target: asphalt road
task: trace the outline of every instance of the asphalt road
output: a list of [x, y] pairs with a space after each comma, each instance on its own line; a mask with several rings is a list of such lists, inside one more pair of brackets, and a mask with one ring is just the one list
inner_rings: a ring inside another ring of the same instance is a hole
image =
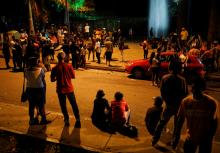
[[[93, 101], [96, 95], [97, 89], [103, 89], [107, 95], [105, 97], [110, 101], [114, 99], [114, 94], [116, 91], [120, 91], [124, 93], [124, 97], [127, 101], [131, 109], [132, 114], [131, 119], [132, 124], [136, 125], [142, 131], [146, 131], [144, 123], [144, 119], [146, 111], [153, 103], [152, 97], [159, 95], [159, 88], [152, 86], [150, 81], [146, 80], [136, 80], [128, 77], [126, 73], [106, 71], [96, 70], [87, 70], [81, 69], [76, 71], [76, 79], [72, 80], [74, 87], [76, 97], [82, 119], [87, 120], [90, 116], [92, 111], [93, 105]], [[22, 72], [15, 73], [8, 70], [0, 70], [0, 101], [1, 101], [18, 105], [25, 105], [20, 103], [20, 95], [22, 90], [23, 76]], [[47, 91], [47, 95], [46, 110], [50, 111], [61, 112], [60, 109], [56, 92], [56, 84], [51, 82], [50, 81], [50, 72], [47, 72], [46, 75]], [[210, 82], [207, 92], [216, 98], [220, 101], [219, 93], [220, 89], [216, 83]], [[69, 103], [67, 103], [70, 114], [72, 114]]]
[[[145, 80], [136, 80], [128, 77], [126, 73], [106, 71], [96, 70], [88, 70], [80, 69], [76, 71], [76, 79], [72, 80], [75, 89], [75, 93], [81, 116], [81, 120], [89, 120], [92, 112], [94, 98], [98, 89], [102, 89], [106, 92], [106, 97], [109, 101], [113, 100], [115, 91], [120, 91], [124, 93], [124, 97], [127, 101], [131, 109], [131, 123], [136, 126], [139, 130], [140, 135], [149, 137], [150, 136], [147, 131], [144, 123], [144, 119], [146, 111], [153, 103], [152, 97], [159, 95], [159, 88], [151, 86], [151, 81]], [[28, 106], [28, 104], [21, 104], [20, 99], [20, 95], [22, 90], [23, 76], [23, 72], [11, 72], [8, 70], [0, 70], [0, 101], [16, 105], [24, 105]], [[56, 84], [51, 82], [50, 81], [50, 72], [46, 73], [47, 90], [47, 94], [46, 111], [51, 111], [61, 113], [60, 108], [58, 103], [58, 99], [56, 93]], [[219, 93], [220, 85], [215, 82], [208, 82], [208, 88], [207, 92], [211, 95], [216, 98], [220, 101]], [[216, 135], [215, 141], [220, 142], [220, 125]], [[167, 127], [172, 131], [173, 125], [173, 120], [170, 121]], [[67, 103], [68, 108], [70, 115], [72, 115], [72, 111], [69, 104]], [[189, 88], [190, 91], [190, 85]]]
[[[102, 89], [106, 92], [106, 97], [109, 101], [113, 100], [115, 91], [120, 91], [124, 93], [124, 97], [127, 101], [131, 109], [132, 114], [131, 119], [132, 124], [136, 125], [145, 132], [144, 119], [146, 111], [148, 107], [152, 106], [153, 102], [152, 97], [159, 95], [159, 91], [157, 87], [151, 86], [151, 82], [146, 80], [135, 80], [128, 77], [126, 73], [112, 72], [108, 71], [92, 70], [76, 70], [76, 78], [72, 81], [74, 85], [75, 93], [81, 116], [82, 119], [90, 118], [93, 106], [93, 101], [96, 95], [97, 89]], [[20, 105], [25, 105], [20, 103], [20, 96], [22, 89], [23, 74], [20, 72], [16, 73], [5, 70], [1, 70], [0, 73], [1, 77], [0, 78], [0, 101]], [[50, 81], [50, 72], [46, 73], [47, 90], [47, 94], [46, 111], [52, 111], [61, 112], [59, 107], [58, 100], [56, 93], [56, 84], [51, 82]], [[69, 103], [68, 108], [71, 115], [72, 113]]]

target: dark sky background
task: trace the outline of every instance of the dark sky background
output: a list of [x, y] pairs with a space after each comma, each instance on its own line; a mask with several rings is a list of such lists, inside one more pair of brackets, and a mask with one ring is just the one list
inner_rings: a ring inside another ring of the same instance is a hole
[[[118, 16], [140, 17], [147, 17], [149, 12], [149, 6], [148, 8], [149, 2], [151, 0], [93, 0], [96, 6], [96, 10], [99, 12], [105, 11], [108, 12], [113, 13]], [[199, 14], [204, 13], [208, 8], [208, 1], [210, 0], [190, 0], [191, 4], [191, 9], [193, 10], [193, 14]], [[173, 0], [167, 0], [169, 3], [175, 1]], [[199, 18], [200, 15], [198, 15]], [[189, 0], [184, 0], [187, 1]]]
[[96, 6], [96, 10], [99, 12], [101, 12], [103, 11], [112, 13], [118, 16], [122, 16], [139, 17], [146, 17], [146, 15], [148, 12], [148, 0], [93, 0]]
[[[94, 3], [96, 7], [95, 9], [100, 13], [104, 12], [108, 14], [114, 14], [118, 16], [128, 16], [133, 17], [137, 16], [142, 17], [146, 17], [146, 15], [148, 11], [148, 6], [147, 8], [148, 2], [150, 0], [93, 0]], [[7, 14], [16, 14], [22, 11], [19, 9], [23, 8], [25, 0], [7, 0], [2, 4], [0, 6], [0, 15]]]

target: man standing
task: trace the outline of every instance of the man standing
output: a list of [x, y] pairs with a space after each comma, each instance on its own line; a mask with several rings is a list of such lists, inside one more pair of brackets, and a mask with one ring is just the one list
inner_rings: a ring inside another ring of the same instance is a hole
[[108, 66], [111, 66], [110, 61], [112, 60], [113, 46], [113, 45], [109, 37], [107, 37], [105, 42], [104, 43], [106, 49], [105, 52], [106, 64], [108, 64]]
[[184, 47], [186, 45], [188, 38], [189, 35], [187, 29], [186, 31], [185, 27], [182, 27], [180, 34], [181, 47]]
[[182, 69], [182, 65], [180, 61], [179, 62], [178, 57], [176, 58], [174, 57], [171, 61], [169, 65], [170, 74], [163, 76], [161, 83], [160, 89], [161, 95], [166, 104], [165, 109], [159, 122], [155, 130], [152, 141], [152, 145], [154, 146], [159, 140], [163, 129], [168, 122], [173, 115], [174, 117], [174, 134], [176, 130], [177, 115], [176, 117], [182, 99], [186, 97], [188, 93], [188, 91], [185, 79], [179, 75]]
[[71, 64], [67, 63], [64, 62], [66, 56], [64, 52], [60, 52], [57, 57], [58, 59], [58, 63], [53, 69], [52, 67], [51, 76], [51, 82], [53, 82], [57, 81], [57, 92], [61, 109], [64, 117], [65, 126], [69, 126], [69, 116], [67, 111], [66, 102], [66, 97], [67, 97], [72, 107], [76, 120], [75, 127], [80, 128], [81, 126], [80, 117], [78, 107], [76, 101], [72, 83], [71, 80], [75, 78], [75, 74], [74, 69]]
[[142, 45], [144, 53], [144, 59], [147, 59], [148, 55], [148, 43], [146, 38], [145, 38], [141, 45]]
[[97, 39], [95, 45], [96, 56], [98, 61], [97, 63], [101, 64], [99, 63], [101, 63], [101, 57], [100, 59], [101, 51], [101, 44], [100, 39]]
[[183, 127], [184, 120], [186, 117], [187, 127], [187, 136], [184, 145], [184, 153], [195, 153], [198, 146], [199, 148], [199, 153], [211, 153], [212, 151], [212, 141], [217, 129], [218, 120], [219, 116], [218, 108], [218, 104], [217, 100], [210, 96], [202, 92], [206, 89], [206, 84], [204, 79], [200, 77], [197, 77], [193, 80], [192, 85], [192, 95], [187, 96], [182, 102], [177, 116], [178, 118], [177, 126], [176, 137], [173, 143], [173, 148], [175, 148], [180, 138], [181, 131], [182, 125]]
[[87, 22], [84, 28], [85, 39], [87, 40], [89, 38], [90, 32], [90, 27], [88, 23]]

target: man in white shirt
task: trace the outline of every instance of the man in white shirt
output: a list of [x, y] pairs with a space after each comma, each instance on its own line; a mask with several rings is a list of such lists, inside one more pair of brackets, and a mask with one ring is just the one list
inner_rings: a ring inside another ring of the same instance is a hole
[[88, 39], [89, 37], [90, 27], [88, 23], [87, 22], [84, 28], [84, 31], [85, 39]]

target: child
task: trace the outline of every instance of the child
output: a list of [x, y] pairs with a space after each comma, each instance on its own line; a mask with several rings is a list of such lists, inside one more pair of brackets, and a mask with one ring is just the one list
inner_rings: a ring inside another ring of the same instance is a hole
[[154, 106], [150, 107], [147, 111], [145, 119], [145, 123], [148, 131], [152, 136], [154, 133], [154, 131], [158, 123], [158, 122], [160, 119], [163, 109], [162, 104], [163, 104], [163, 100], [161, 96], [156, 96], [158, 97], [153, 97], [154, 101]]
[[104, 129], [108, 128], [110, 120], [110, 109], [111, 111], [109, 104], [108, 105], [108, 100], [104, 98], [105, 94], [103, 90], [98, 90], [96, 95], [96, 99], [94, 100], [94, 104], [93, 111], [91, 116], [92, 120], [92, 123], [96, 126], [104, 130]]

